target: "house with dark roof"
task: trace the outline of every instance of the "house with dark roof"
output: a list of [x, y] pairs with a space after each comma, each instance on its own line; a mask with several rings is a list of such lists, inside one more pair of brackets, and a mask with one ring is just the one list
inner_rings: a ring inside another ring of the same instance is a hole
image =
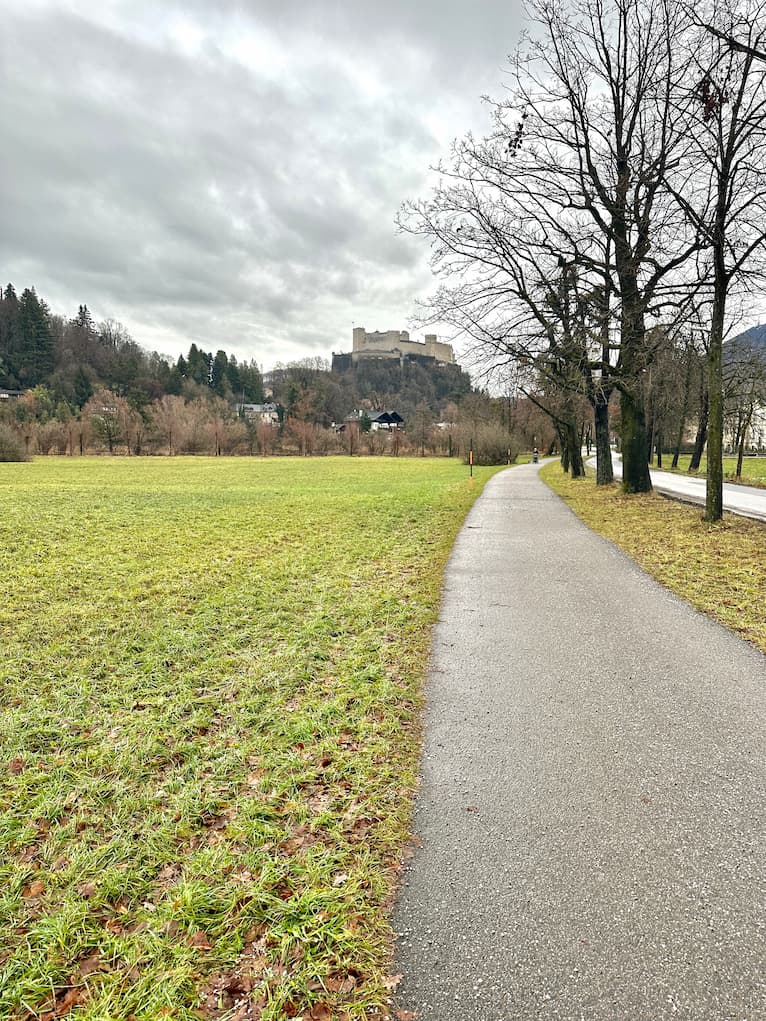
[[343, 431], [346, 425], [354, 424], [361, 425], [365, 415], [370, 423], [370, 431], [395, 431], [404, 429], [404, 419], [395, 411], [375, 411], [355, 410], [345, 417], [344, 423], [336, 431]]

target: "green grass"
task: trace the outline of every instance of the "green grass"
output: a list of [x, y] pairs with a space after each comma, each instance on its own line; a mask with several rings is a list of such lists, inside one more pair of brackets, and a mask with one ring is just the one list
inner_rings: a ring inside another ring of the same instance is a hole
[[766, 653], [766, 527], [760, 522], [728, 514], [719, 523], [709, 524], [704, 521], [701, 510], [653, 494], [626, 496], [618, 485], [598, 488], [590, 470], [587, 478], [575, 480], [562, 472], [559, 461], [554, 461], [541, 470], [541, 478], [564, 499], [587, 525], [619, 546], [660, 582], [699, 610], [714, 618]]
[[475, 469], [478, 484], [469, 492], [466, 467], [443, 459], [106, 459], [49, 459], [0, 467], [0, 569], [3, 578], [0, 743], [0, 1018], [92, 1018], [369, 1018], [385, 1010], [390, 929], [386, 915], [408, 826], [417, 770], [420, 692], [445, 560], [468, 507], [494, 469]]
[[[766, 487], [766, 457], [744, 457], [743, 462], [741, 479], [737, 480], [744, 484], [761, 487]], [[736, 477], [737, 457], [724, 457], [723, 462], [724, 477], [729, 481], [734, 481]], [[688, 473], [691, 456], [682, 454], [679, 458], [678, 471]], [[691, 474], [704, 477], [707, 469], [707, 458], [703, 455], [699, 471]], [[663, 470], [671, 470], [672, 455], [663, 455]]]

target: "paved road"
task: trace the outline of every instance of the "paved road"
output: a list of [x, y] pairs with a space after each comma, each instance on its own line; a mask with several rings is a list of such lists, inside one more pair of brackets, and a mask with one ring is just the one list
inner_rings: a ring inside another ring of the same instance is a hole
[[475, 505], [458, 539], [448, 568], [429, 681], [422, 787], [413, 828], [421, 843], [405, 873], [394, 925], [398, 931], [397, 970], [404, 973], [396, 1006], [417, 1012], [418, 1021], [666, 1021], [760, 1021], [766, 1017], [766, 657], [660, 588], [618, 550], [586, 529], [538, 478], [531, 464], [496, 475]]
[[[766, 489], [728, 483], [724, 483], [724, 510], [766, 522]], [[688, 502], [705, 505], [705, 480], [664, 471], [652, 469], [650, 473], [654, 489], [658, 492], [672, 496]], [[622, 478], [622, 466], [619, 456], [613, 454], [615, 477]]]

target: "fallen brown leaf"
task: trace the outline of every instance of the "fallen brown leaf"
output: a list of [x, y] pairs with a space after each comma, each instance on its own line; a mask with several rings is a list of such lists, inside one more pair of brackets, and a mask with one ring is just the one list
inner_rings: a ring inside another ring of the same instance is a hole
[[68, 1013], [80, 1002], [85, 991], [81, 988], [69, 988], [61, 998], [56, 998], [52, 1007], [48, 1010], [39, 1015], [39, 1021], [55, 1021]]
[[333, 1011], [328, 1005], [319, 1003], [314, 1005], [308, 1017], [313, 1021], [332, 1021], [333, 1015]]
[[209, 950], [213, 948], [206, 933], [202, 931], [197, 931], [188, 937], [187, 943], [191, 946], [201, 950]]
[[353, 990], [357, 983], [356, 977], [352, 975], [337, 975], [326, 978], [324, 984], [328, 992], [346, 995]]
[[107, 970], [108, 966], [101, 955], [97, 953], [78, 962], [78, 972], [79, 976], [84, 978], [103, 970]]

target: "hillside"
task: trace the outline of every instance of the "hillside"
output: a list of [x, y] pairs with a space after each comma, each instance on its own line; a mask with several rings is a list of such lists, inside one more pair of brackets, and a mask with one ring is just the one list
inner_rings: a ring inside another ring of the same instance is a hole
[[[132, 409], [141, 411], [169, 394], [189, 400], [218, 398], [231, 405], [262, 402], [266, 396], [260, 369], [255, 360], [240, 361], [223, 350], [206, 350], [194, 343], [175, 360], [147, 350], [131, 337], [122, 325], [113, 321], [95, 323], [85, 303], [71, 320], [55, 314], [31, 286], [18, 293], [10, 283], [0, 291], [0, 387], [19, 392], [43, 387], [47, 406], [77, 413], [100, 388], [125, 399]], [[442, 365], [428, 359], [411, 359], [403, 364], [375, 358], [356, 364], [332, 366], [323, 358], [310, 358], [272, 370], [268, 379], [269, 396], [288, 416], [324, 426], [341, 421], [355, 408], [397, 410], [406, 420], [425, 407], [431, 416], [439, 416], [447, 404], [471, 393], [471, 378], [456, 365]]]
[[756, 352], [761, 355], [766, 359], [766, 324], [762, 324], [753, 327], [737, 335], [728, 341], [724, 346], [729, 352], [740, 351]]

